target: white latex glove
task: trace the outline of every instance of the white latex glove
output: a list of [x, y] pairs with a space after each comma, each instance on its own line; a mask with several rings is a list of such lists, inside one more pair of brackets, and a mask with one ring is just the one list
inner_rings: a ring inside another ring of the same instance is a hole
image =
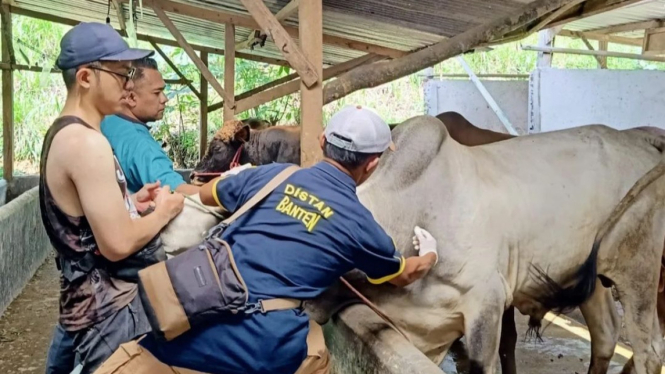
[[242, 171], [243, 171], [252, 167], [253, 166], [249, 163], [242, 165], [229, 170], [228, 171], [223, 173], [221, 176], [224, 177], [232, 175], [236, 175]]
[[413, 238], [413, 244], [415, 249], [418, 250], [419, 256], [422, 256], [428, 253], [434, 253], [436, 257], [435, 264], [438, 262], [437, 243], [436, 241], [430, 233], [420, 227], [416, 226], [414, 229], [415, 236]]

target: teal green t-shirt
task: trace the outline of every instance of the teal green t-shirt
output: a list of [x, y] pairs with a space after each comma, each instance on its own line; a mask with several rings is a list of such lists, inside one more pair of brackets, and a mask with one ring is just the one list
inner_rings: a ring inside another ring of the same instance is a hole
[[152, 136], [147, 125], [131, 118], [121, 115], [112, 115], [104, 118], [101, 125], [102, 133], [108, 140], [125, 174], [129, 190], [134, 193], [141, 189], [145, 184], [160, 181], [162, 186], [168, 185], [172, 190], [185, 182], [181, 175], [174, 170], [172, 161], [168, 157], [159, 144]]

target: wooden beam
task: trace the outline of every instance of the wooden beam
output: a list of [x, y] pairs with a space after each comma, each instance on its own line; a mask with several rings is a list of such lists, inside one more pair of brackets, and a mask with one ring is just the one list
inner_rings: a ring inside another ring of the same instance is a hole
[[[61, 24], [72, 26], [77, 25], [80, 21], [52, 15], [21, 8], [17, 6], [11, 6], [12, 13], [39, 19]], [[284, 60], [237, 52], [236, 54], [236, 58], [282, 66], [288, 66], [288, 62]], [[137, 39], [139, 40], [148, 42], [153, 41], [160, 44], [176, 47], [180, 47], [177, 41], [148, 35], [146, 34], [137, 34]], [[224, 50], [195, 44], [190, 44], [196, 51], [204, 51], [213, 54], [224, 55]], [[118, 30], [122, 35], [126, 35], [123, 30]]]
[[[205, 156], [207, 148], [208, 122], [208, 83], [203, 74], [200, 74], [200, 85], [201, 89], [200, 104], [200, 115], [199, 138], [199, 159], [201, 159]], [[208, 63], [208, 52], [201, 52], [201, 60], [207, 67]]]
[[[301, 153], [301, 166], [308, 167], [322, 159], [322, 152], [318, 138], [323, 131], [323, 45], [322, 34], [323, 30], [322, 23], [323, 16], [322, 5], [322, 0], [305, 0], [299, 9], [300, 41], [306, 57], [316, 68], [315, 72], [316, 80], [310, 85], [301, 73], [300, 98], [301, 96], [301, 131], [300, 135]], [[250, 0], [241, 0], [245, 3]]]
[[600, 28], [584, 30], [583, 32], [587, 33], [606, 34], [612, 34], [630, 32], [649, 29], [654, 28], [663, 27], [665, 24], [665, 20], [659, 19], [654, 20], [633, 22], [616, 25]]
[[[281, 9], [275, 16], [276, 19], [281, 22], [289, 17], [298, 10], [299, 5], [301, 0], [291, 0], [288, 4]], [[245, 49], [250, 48], [256, 39], [255, 35], [258, 30], [252, 30], [248, 36], [246, 40], [236, 44], [236, 50], [241, 50]], [[266, 34], [261, 32], [261, 36], [266, 36]]]
[[[581, 36], [582, 35], [589, 40], [595, 40], [601, 42], [609, 42], [617, 44], [636, 46], [642, 46], [642, 38], [632, 38], [609, 35], [597, 33], [585, 32], [581, 32]], [[567, 37], [575, 38], [579, 38], [578, 32], [567, 30], [561, 30], [559, 35]]]
[[[271, 88], [298, 78], [298, 73], [294, 73], [289, 75], [282, 77], [250, 90], [246, 91], [239, 95], [235, 96], [235, 100], [236, 102], [247, 98]], [[217, 110], [223, 108], [225, 102], [221, 101], [208, 106], [208, 112], [212, 112]]]
[[[311, 63], [299, 47], [284, 29], [280, 23], [265, 5], [262, 0], [240, 0], [250, 13], [259, 24], [264, 32], [272, 37], [278, 49], [290, 64], [299, 74], [306, 87], [310, 87], [316, 84], [320, 80], [320, 76], [315, 73], [319, 70], [316, 66], [322, 66], [322, 62], [318, 64]], [[301, 38], [309, 36], [310, 30], [309, 32], [301, 34]], [[315, 29], [310, 32], [316, 32]]]
[[[601, 69], [606, 69], [608, 68], [607, 61], [607, 56], [601, 56], [599, 57], [600, 61], [600, 65]], [[607, 51], [608, 49], [608, 42], [606, 41], [599, 41], [599, 50], [602, 51]]]
[[160, 7], [157, 3], [153, 3], [153, 9], [154, 11], [165, 26], [171, 33], [178, 42], [179, 44], [198, 68], [207, 81], [224, 100], [229, 100], [228, 96], [221, 85], [210, 71], [207, 66], [203, 63], [194, 50], [185, 39], [184, 37], [175, 26], [170, 19]]
[[[199, 100], [202, 100], [202, 96], [200, 92], [194, 87], [192, 83], [178, 68], [158, 45], [155, 41], [150, 40], [150, 43], [155, 50], [166, 62], [171, 68], [180, 78], [186, 82], [185, 83]], [[208, 53], [206, 52], [200, 52], [203, 53]]]
[[[159, 5], [161, 9], [168, 12], [224, 24], [228, 23], [233, 24], [237, 27], [242, 27], [252, 29], [262, 29], [258, 22], [251, 17], [235, 13], [231, 13], [222, 11], [218, 8], [204, 7], [167, 0], [142, 0], [145, 6]], [[323, 35], [323, 44], [354, 50], [382, 55], [394, 58], [405, 56], [407, 52], [395, 49], [358, 41], [330, 35]], [[288, 26], [284, 26], [284, 30], [292, 37], [298, 37], [299, 31], [297, 27]], [[127, 2], [130, 0], [118, 0], [123, 2]]]
[[536, 0], [527, 4], [521, 9], [513, 14], [495, 19], [487, 23], [472, 28], [455, 36], [387, 63], [377, 64], [378, 66], [365, 66], [351, 71], [326, 85], [324, 89], [324, 104], [331, 102], [358, 90], [370, 87], [374, 87], [417, 72], [425, 68], [439, 63], [447, 59], [468, 51], [478, 46], [500, 38], [515, 29], [530, 23], [574, 0]]
[[[300, 78], [292, 81], [262, 92], [241, 100], [236, 100], [236, 113], [240, 113], [271, 101], [296, 92], [300, 89]], [[323, 70], [323, 81], [327, 80], [331, 78], [336, 77], [357, 67], [379, 61], [386, 58], [382, 56], [370, 55], [366, 55], [328, 68]]]
[[555, 19], [559, 17], [574, 7], [587, 0], [575, 0], [564, 5], [547, 16], [542, 19], [539, 23], [530, 30], [532, 32], [538, 32], [542, 30], [546, 26]]
[[650, 29], [645, 30], [645, 34], [643, 40], [642, 55], [655, 56], [661, 55], [665, 54], [665, 26], [660, 28]]
[[619, 52], [601, 51], [591, 51], [574, 49], [564, 48], [546, 48], [534, 46], [521, 46], [522, 50], [529, 51], [545, 51], [557, 53], [574, 54], [580, 55], [601, 56], [635, 59], [636, 60], [641, 60], [661, 62], [665, 62], [665, 57], [647, 56], [637, 54], [623, 53]]
[[622, 8], [639, 2], [644, 0], [588, 0], [581, 4], [576, 11], [569, 15], [564, 15], [555, 20], [546, 27], [550, 27], [562, 25], [589, 17], [595, 15], [613, 10]]
[[124, 16], [122, 4], [119, 3], [118, 0], [111, 0], [116, 10], [116, 12], [119, 24], [121, 30], [126, 31], [127, 29]]
[[234, 95], [235, 89], [235, 26], [231, 24], [225, 24], [225, 48], [226, 54], [224, 57], [224, 86], [230, 100], [224, 100], [224, 108], [223, 119], [226, 121], [234, 119], [235, 113], [235, 99]]
[[[591, 44], [587, 38], [581, 33], [577, 33], [578, 37], [583, 41], [587, 48], [591, 51], [595, 51], [595, 49]], [[600, 56], [596, 55], [593, 56], [596, 60], [599, 68], [602, 68], [602, 64], [603, 64]]]
[[[13, 100], [14, 96], [13, 77], [13, 70], [2, 70], [2, 93], [3, 115], [3, 178], [8, 181], [12, 181], [13, 173], [14, 147], [14, 121]], [[3, 4], [0, 9], [0, 13], [1, 29], [3, 41], [2, 56], [2, 62], [8, 64], [16, 63], [12, 60], [13, 54], [12, 16], [8, 5]]]

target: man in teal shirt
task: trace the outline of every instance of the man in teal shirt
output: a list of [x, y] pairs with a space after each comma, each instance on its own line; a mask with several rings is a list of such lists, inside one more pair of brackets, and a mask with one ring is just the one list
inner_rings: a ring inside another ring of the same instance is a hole
[[147, 123], [159, 120], [163, 117], [165, 105], [168, 100], [164, 93], [165, 83], [158, 69], [156, 61], [150, 57], [133, 63], [136, 70], [134, 77], [134, 88], [130, 93], [126, 100], [123, 111], [115, 115], [105, 117], [101, 125], [102, 132], [109, 141], [122, 168], [125, 172], [128, 188], [133, 192], [140, 190], [143, 185], [159, 181], [162, 186], [169, 185], [171, 189], [189, 195], [198, 193], [199, 187], [187, 184], [181, 175], [174, 170], [173, 163], [162, 149], [160, 145], [151, 135]]

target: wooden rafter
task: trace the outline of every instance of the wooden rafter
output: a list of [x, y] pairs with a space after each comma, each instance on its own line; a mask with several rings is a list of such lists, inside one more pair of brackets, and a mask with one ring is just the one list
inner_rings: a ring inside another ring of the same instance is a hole
[[565, 14], [551, 22], [547, 27], [559, 26], [568, 23], [613, 10], [625, 7], [644, 0], [588, 0], [576, 8], [574, 7], [572, 12], [568, 12], [571, 14]]
[[600, 28], [586, 30], [582, 31], [586, 33], [605, 34], [612, 34], [636, 31], [662, 27], [665, 25], [665, 20], [658, 19], [647, 21], [633, 22], [616, 25]]
[[532, 28], [531, 32], [537, 32], [541, 30], [551, 22], [567, 12], [574, 7], [585, 1], [586, 0], [575, 0], [565, 5], [554, 11], [543, 19], [537, 25]]
[[[150, 43], [155, 50], [165, 61], [177, 75], [181, 78], [194, 94], [197, 98], [202, 99], [201, 93], [194, 87], [191, 81], [187, 79], [187, 78], [170, 59], [165, 53], [158, 45], [157, 43], [151, 40]], [[201, 53], [207, 53], [206, 51]]]
[[[577, 32], [576, 34], [578, 38], [579, 38], [583, 41], [587, 48], [591, 51], [595, 51], [595, 49], [584, 35], [585, 34]], [[600, 56], [596, 55], [594, 55], [599, 67], [602, 67], [603, 63]]]
[[[275, 16], [276, 19], [281, 22], [289, 17], [295, 13], [298, 9], [301, 0], [291, 0], [288, 4], [283, 7]], [[250, 48], [257, 38], [255, 35], [257, 31], [261, 33], [261, 37], [265, 36], [267, 35], [259, 30], [252, 30], [248, 36], [247, 39], [235, 45], [237, 51], [245, 49]]]
[[[300, 79], [297, 79], [281, 85], [240, 100], [236, 100], [236, 113], [240, 113], [271, 101], [296, 92], [300, 89]], [[385, 59], [385, 56], [366, 55], [361, 57], [342, 63], [333, 66], [323, 70], [323, 81], [336, 77], [359, 66], [365, 65]]]
[[221, 85], [208, 68], [199, 57], [170, 19], [157, 3], [153, 3], [153, 9], [158, 17], [178, 42], [179, 44], [198, 68], [207, 81], [224, 100], [229, 100], [228, 96]]
[[[208, 7], [204, 7], [167, 0], [143, 0], [144, 6], [151, 6], [157, 3], [163, 11], [210, 21], [221, 24], [231, 23], [237, 27], [242, 27], [252, 29], [263, 29], [252, 17], [222, 11]], [[394, 58], [403, 56], [409, 53], [400, 50], [330, 35], [323, 35], [323, 43], [328, 45], [382, 55]], [[298, 27], [284, 26], [284, 30], [292, 37], [298, 37], [299, 31]], [[123, 2], [127, 2], [130, 0], [117, 0]]]
[[111, 0], [116, 11], [117, 16], [119, 24], [121, 30], [126, 31], [127, 29], [124, 16], [122, 4], [119, 3], [118, 0]]
[[324, 91], [324, 104], [334, 101], [360, 89], [377, 86], [411, 74], [489, 42], [502, 38], [509, 32], [528, 24], [575, 0], [535, 0], [525, 6], [511, 15], [500, 17], [484, 24], [477, 26], [462, 33], [400, 58], [373, 66], [363, 66], [349, 72], [326, 84]]
[[[247, 98], [271, 88], [293, 80], [298, 78], [298, 73], [293, 73], [260, 86], [242, 93], [242, 94], [235, 96], [235, 100], [236, 102]], [[212, 112], [217, 110], [223, 108], [224, 104], [222, 100], [208, 107], [208, 112]]]
[[[11, 8], [12, 13], [39, 19], [61, 24], [72, 26], [77, 25], [80, 21], [68, 18], [56, 16], [19, 7], [12, 5]], [[282, 66], [288, 66], [288, 62], [284, 60], [267, 57], [258, 56], [246, 53], [237, 52], [235, 57], [238, 58]], [[139, 40], [148, 42], [152, 40], [162, 45], [177, 47], [181, 46], [176, 41], [144, 34], [137, 34], [137, 39]], [[224, 50], [222, 49], [194, 44], [190, 44], [195, 50], [220, 55], [224, 55]], [[122, 34], [124, 35], [123, 30], [117, 30]]]
[[275, 17], [265, 5], [262, 0], [240, 0], [261, 27], [264, 32], [272, 37], [278, 49], [289, 63], [299, 74], [303, 82], [307, 87], [311, 87], [318, 81], [319, 77], [316, 72], [316, 68], [308, 59], [304, 54], [299, 46], [294, 41]]
[[616, 36], [597, 33], [585, 32], [576, 32], [568, 30], [561, 30], [558, 34], [562, 36], [576, 38], [580, 38], [579, 34], [583, 36], [589, 40], [594, 40], [602, 42], [609, 42], [617, 44], [637, 46], [642, 46], [642, 39]]

